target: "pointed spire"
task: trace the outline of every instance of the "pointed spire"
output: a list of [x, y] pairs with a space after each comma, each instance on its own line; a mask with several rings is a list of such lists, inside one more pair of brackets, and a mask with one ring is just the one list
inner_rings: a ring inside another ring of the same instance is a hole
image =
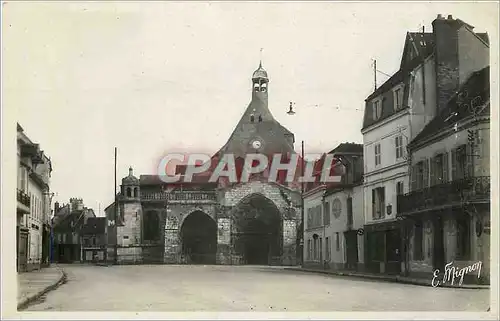
[[259, 62], [259, 66], [257, 70], [254, 73], [252, 77], [252, 79], [258, 79], [262, 78], [264, 79], [268, 79], [268, 77], [267, 73], [262, 66], [262, 54], [263, 48], [260, 48], [260, 52], [261, 56]]

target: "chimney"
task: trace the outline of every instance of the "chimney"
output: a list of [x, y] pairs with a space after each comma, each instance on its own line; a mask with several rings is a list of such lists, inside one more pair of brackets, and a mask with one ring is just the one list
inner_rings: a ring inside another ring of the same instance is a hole
[[459, 88], [459, 67], [458, 44], [458, 31], [462, 24], [450, 15], [445, 19], [439, 15], [432, 23], [435, 48], [435, 54], [434, 56], [436, 68], [436, 89], [437, 111], [438, 113], [445, 108], [449, 100]]
[[58, 215], [57, 214], [59, 211], [60, 205], [59, 207], [59, 202], [55, 202], [54, 207], [54, 215]]

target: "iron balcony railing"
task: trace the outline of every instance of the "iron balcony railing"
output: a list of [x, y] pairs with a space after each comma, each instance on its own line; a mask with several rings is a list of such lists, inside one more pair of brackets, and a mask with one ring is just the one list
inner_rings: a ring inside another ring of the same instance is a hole
[[216, 194], [209, 192], [187, 191], [181, 192], [168, 193], [156, 192], [141, 192], [141, 198], [144, 200], [154, 201], [156, 200], [179, 201], [216, 201]]
[[29, 195], [26, 194], [23, 190], [19, 189], [17, 189], [17, 201], [26, 206], [29, 208], [30, 207], [30, 203], [31, 201]]
[[487, 201], [490, 199], [490, 176], [478, 176], [456, 180], [449, 182], [414, 191], [403, 195], [399, 195], [397, 199], [397, 207], [398, 216], [411, 213], [439, 207], [453, 206], [461, 203]]

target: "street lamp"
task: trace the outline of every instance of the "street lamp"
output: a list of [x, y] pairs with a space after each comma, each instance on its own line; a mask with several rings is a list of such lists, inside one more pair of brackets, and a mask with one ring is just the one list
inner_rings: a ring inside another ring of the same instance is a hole
[[[303, 250], [304, 242], [304, 226], [305, 228], [304, 215], [305, 210], [304, 207], [304, 192], [305, 188], [304, 181], [304, 168], [305, 164], [304, 153], [304, 140], [302, 140], [301, 143], [301, 195], [300, 193], [301, 201], [301, 216], [300, 243], [299, 241], [300, 253], [301, 263], [303, 266], [304, 258], [304, 248]], [[294, 115], [293, 107], [294, 103], [290, 101], [289, 111], [286, 113], [289, 115]]]

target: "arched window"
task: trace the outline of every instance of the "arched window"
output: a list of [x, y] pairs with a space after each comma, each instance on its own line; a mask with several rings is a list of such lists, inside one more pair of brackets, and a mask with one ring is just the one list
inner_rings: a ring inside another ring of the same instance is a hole
[[127, 197], [131, 197], [132, 195], [131, 189], [129, 186], [127, 189]]
[[134, 196], [135, 198], [139, 197], [138, 192], [138, 188], [136, 188], [138, 187], [134, 188]]
[[267, 83], [263, 83], [261, 86], [261, 90], [262, 92], [266, 92], [267, 90]]
[[262, 122], [262, 117], [263, 116], [259, 115], [258, 120], [260, 122]]
[[260, 92], [260, 87], [259, 83], [254, 83], [254, 91], [258, 92], [259, 90]]
[[250, 117], [250, 121], [253, 122], [254, 122], [254, 118], [255, 118], [253, 114], [251, 114]]

